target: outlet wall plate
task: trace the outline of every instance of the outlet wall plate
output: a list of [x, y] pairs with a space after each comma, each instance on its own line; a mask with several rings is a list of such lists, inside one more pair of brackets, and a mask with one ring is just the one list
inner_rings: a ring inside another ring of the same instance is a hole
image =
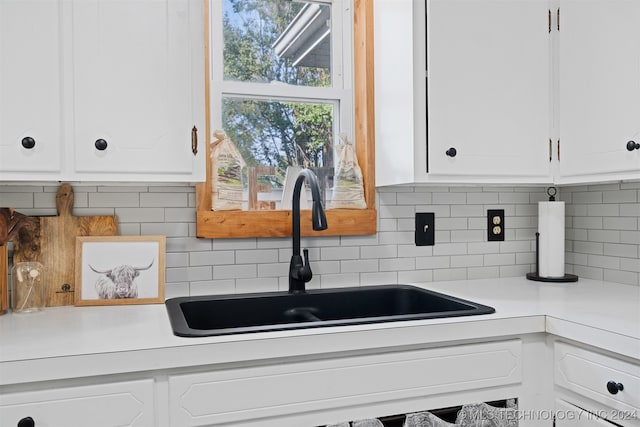
[[487, 210], [487, 219], [488, 241], [504, 241], [504, 236], [505, 228], [504, 209], [497, 209], [493, 210]]
[[434, 213], [416, 213], [415, 218], [415, 246], [430, 246], [434, 245], [435, 231], [435, 217]]

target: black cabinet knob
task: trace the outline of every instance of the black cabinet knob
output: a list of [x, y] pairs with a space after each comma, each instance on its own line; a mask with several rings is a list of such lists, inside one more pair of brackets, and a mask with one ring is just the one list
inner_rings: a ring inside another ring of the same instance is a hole
[[450, 157], [455, 157], [457, 155], [457, 151], [453, 146], [446, 151], [446, 155]]
[[108, 145], [106, 140], [102, 139], [97, 139], [95, 142], [95, 148], [100, 151], [105, 151]]
[[25, 417], [18, 421], [17, 426], [18, 427], [35, 427], [35, 421], [30, 417]]
[[628, 141], [626, 147], [628, 151], [632, 151], [638, 149], [640, 149], [640, 144], [635, 142], [636, 141]]
[[606, 387], [607, 385], [607, 389], [610, 394], [616, 394], [624, 389], [624, 387], [622, 383], [618, 383], [614, 381], [608, 381]]
[[32, 149], [35, 145], [36, 144], [35, 139], [29, 136], [25, 137], [21, 140], [21, 142], [22, 146], [26, 149]]

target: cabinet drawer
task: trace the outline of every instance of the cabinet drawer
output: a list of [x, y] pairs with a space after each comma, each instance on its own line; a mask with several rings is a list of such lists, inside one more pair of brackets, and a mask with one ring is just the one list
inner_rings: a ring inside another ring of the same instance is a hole
[[522, 376], [521, 358], [522, 344], [519, 339], [504, 342], [475, 344], [374, 355], [341, 358], [210, 372], [176, 375], [169, 378], [169, 389], [171, 425], [190, 426], [244, 421], [257, 418], [324, 410], [332, 408], [371, 403], [519, 383]]
[[[565, 343], [557, 342], [554, 348], [554, 380], [556, 384], [606, 405], [623, 411], [627, 411], [637, 417], [640, 410], [640, 364], [635, 364], [592, 351], [576, 347]], [[608, 391], [607, 384], [609, 380], [622, 385], [623, 389], [613, 394]]]
[[24, 417], [31, 417], [39, 427], [106, 426], [154, 426], [154, 384], [152, 379], [144, 380], [63, 388], [55, 388], [47, 390], [12, 393], [0, 395], [0, 425], [5, 426], [15, 426]]

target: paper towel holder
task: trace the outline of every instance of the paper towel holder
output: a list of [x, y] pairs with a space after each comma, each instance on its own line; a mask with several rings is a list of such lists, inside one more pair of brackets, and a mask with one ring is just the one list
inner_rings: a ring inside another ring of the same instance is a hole
[[540, 233], [536, 231], [536, 272], [531, 272], [526, 274], [526, 278], [529, 280], [544, 282], [553, 282], [560, 283], [577, 282], [579, 276], [571, 274], [566, 274], [561, 277], [543, 277], [539, 276], [539, 239]]

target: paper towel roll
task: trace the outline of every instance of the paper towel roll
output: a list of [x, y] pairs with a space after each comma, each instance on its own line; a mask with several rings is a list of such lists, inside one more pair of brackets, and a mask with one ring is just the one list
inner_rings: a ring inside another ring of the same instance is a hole
[[565, 243], [565, 203], [561, 201], [551, 201], [547, 202], [539, 202], [538, 213], [539, 251], [539, 267], [538, 274], [540, 277], [557, 278], [564, 276]]

